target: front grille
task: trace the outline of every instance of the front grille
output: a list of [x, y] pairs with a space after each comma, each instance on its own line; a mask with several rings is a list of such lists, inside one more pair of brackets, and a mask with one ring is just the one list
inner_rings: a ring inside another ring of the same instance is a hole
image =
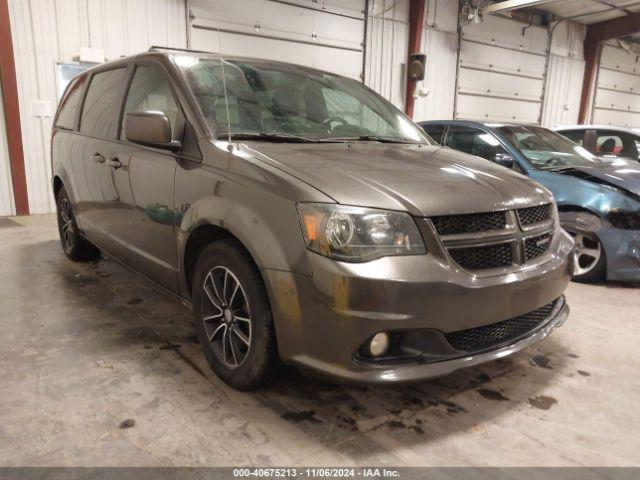
[[547, 251], [550, 245], [551, 239], [551, 234], [547, 233], [542, 235], [527, 239], [525, 242], [524, 253], [525, 261], [528, 261], [537, 257], [541, 255]]
[[523, 315], [497, 323], [460, 331], [443, 334], [451, 346], [457, 350], [466, 352], [483, 350], [497, 347], [505, 343], [516, 339], [534, 330], [543, 323], [545, 319], [549, 316], [557, 300], [538, 309]]
[[505, 212], [490, 212], [484, 213], [456, 215], [452, 215], [433, 217], [431, 219], [439, 235], [465, 234], [472, 233], [501, 230], [505, 229], [507, 221]]
[[442, 244], [453, 261], [466, 270], [477, 271], [522, 266], [532, 259], [539, 257], [547, 252], [554, 233], [553, 203], [536, 206], [504, 211], [431, 217], [430, 221], [440, 238]]
[[551, 204], [547, 204], [538, 206], [520, 209], [517, 210], [517, 213], [519, 221], [522, 226], [527, 226], [543, 222], [551, 218]]
[[471, 270], [477, 270], [506, 267], [511, 266], [513, 261], [511, 245], [507, 243], [495, 245], [475, 247], [455, 248], [449, 249], [449, 253], [456, 263], [465, 268]]

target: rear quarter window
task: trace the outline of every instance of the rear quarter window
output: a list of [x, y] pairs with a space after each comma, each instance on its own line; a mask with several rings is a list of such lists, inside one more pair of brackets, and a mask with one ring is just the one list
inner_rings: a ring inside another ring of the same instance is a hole
[[58, 116], [57, 115], [55, 126], [59, 128], [70, 130], [74, 130], [76, 126], [76, 122], [82, 97], [83, 88], [86, 81], [86, 75], [72, 80], [60, 104]]
[[84, 103], [79, 131], [100, 138], [116, 138], [120, 111], [122, 103], [123, 91], [126, 78], [126, 67], [96, 73], [92, 78]]

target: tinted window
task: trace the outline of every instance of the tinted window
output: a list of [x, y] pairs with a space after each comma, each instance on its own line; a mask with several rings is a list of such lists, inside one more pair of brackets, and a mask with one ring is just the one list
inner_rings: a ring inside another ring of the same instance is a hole
[[450, 126], [448, 132], [446, 142], [448, 146], [457, 150], [484, 158], [489, 160], [493, 160], [497, 154], [507, 154], [506, 150], [502, 147], [499, 141], [494, 135], [472, 127]]
[[[126, 114], [131, 112], [160, 111], [164, 113], [168, 118], [172, 128], [173, 138], [177, 139], [181, 136], [177, 130], [181, 121], [181, 112], [174, 98], [167, 79], [163, 71], [155, 67], [147, 66], [137, 66], [128, 94], [125, 105], [123, 119], [126, 119]], [[124, 138], [124, 132], [121, 132], [121, 138]]]
[[83, 108], [80, 129], [81, 132], [94, 136], [104, 138], [115, 138], [117, 134], [117, 126], [121, 103], [121, 99], [122, 87], [125, 81], [126, 68], [120, 68], [95, 74], [92, 78], [86, 97]]
[[86, 78], [84, 76], [71, 81], [61, 104], [56, 122], [56, 126], [62, 128], [71, 130], [75, 129], [77, 116], [79, 110], [83, 88]]
[[586, 133], [582, 130], [574, 130], [570, 131], [561, 131], [557, 133], [559, 133], [565, 137], [576, 143], [580, 145], [583, 145], [584, 137], [584, 133]]
[[443, 134], [446, 127], [443, 125], [434, 125], [430, 124], [428, 125], [424, 125], [423, 128], [427, 134], [437, 142], [437, 143], [442, 144], [443, 142]]

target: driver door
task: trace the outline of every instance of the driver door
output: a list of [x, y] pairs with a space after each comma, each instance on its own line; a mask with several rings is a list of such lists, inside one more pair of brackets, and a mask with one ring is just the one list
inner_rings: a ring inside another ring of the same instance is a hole
[[175, 208], [174, 182], [179, 154], [163, 149], [136, 144], [126, 139], [126, 115], [131, 112], [162, 111], [170, 121], [173, 139], [182, 141], [185, 123], [184, 116], [175, 97], [169, 80], [162, 67], [154, 63], [137, 64], [127, 94], [123, 111], [118, 157], [126, 162], [128, 169], [128, 178], [132, 193], [130, 207], [127, 211], [127, 219], [122, 225], [120, 235], [127, 247], [126, 263], [158, 283], [173, 291], [177, 290], [177, 270], [176, 225], [181, 217]]

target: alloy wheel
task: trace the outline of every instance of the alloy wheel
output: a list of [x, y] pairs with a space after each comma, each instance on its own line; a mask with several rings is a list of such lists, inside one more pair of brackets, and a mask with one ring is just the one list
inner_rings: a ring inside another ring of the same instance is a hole
[[575, 243], [574, 256], [574, 275], [578, 276], [586, 274], [592, 271], [598, 263], [602, 254], [602, 248], [600, 242], [596, 239], [588, 236], [582, 233], [568, 232], [573, 236]]
[[71, 251], [74, 246], [74, 228], [73, 219], [71, 211], [71, 204], [67, 198], [63, 198], [60, 202], [59, 209], [60, 231], [65, 251]]
[[243, 364], [247, 358], [251, 347], [252, 327], [251, 315], [247, 298], [245, 291], [236, 275], [226, 267], [218, 266], [210, 270], [206, 276], [202, 290], [202, 319], [206, 335], [217, 358], [226, 368], [234, 369]]

